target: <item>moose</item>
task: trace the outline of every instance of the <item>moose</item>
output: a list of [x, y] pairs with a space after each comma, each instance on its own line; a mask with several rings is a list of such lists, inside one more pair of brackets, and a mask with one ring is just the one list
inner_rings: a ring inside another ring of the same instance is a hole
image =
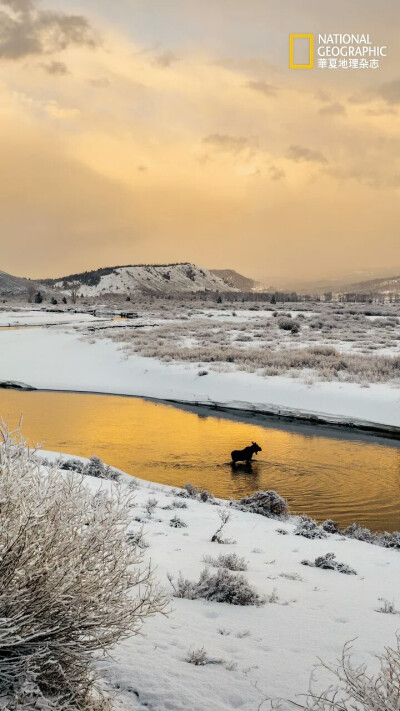
[[231, 453], [232, 463], [241, 462], [246, 462], [246, 464], [250, 464], [251, 460], [252, 460], [253, 454], [257, 454], [257, 453], [262, 451], [262, 449], [256, 442], [252, 442], [251, 446], [246, 447], [242, 450], [233, 450]]

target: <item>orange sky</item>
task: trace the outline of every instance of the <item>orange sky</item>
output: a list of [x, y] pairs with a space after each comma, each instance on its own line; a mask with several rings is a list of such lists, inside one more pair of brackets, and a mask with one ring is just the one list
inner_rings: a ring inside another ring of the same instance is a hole
[[[399, 159], [400, 55], [400, 13], [398, 0], [337, 0], [332, 4], [313, 0], [115, 0], [0, 0], [0, 199], [1, 269], [21, 276], [42, 277], [57, 276], [100, 266], [140, 262], [192, 261], [208, 267], [232, 268], [270, 283], [274, 280], [316, 278], [400, 265], [399, 213], [400, 171]], [[375, 70], [326, 70], [294, 71], [288, 69], [288, 33], [369, 32], [375, 44], [388, 45], [388, 58]]]

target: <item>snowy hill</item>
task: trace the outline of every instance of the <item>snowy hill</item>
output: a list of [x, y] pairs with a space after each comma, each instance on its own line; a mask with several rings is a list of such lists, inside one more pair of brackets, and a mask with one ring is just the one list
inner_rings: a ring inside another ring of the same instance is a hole
[[264, 289], [263, 285], [253, 279], [246, 277], [231, 269], [227, 269], [223, 270], [213, 269], [211, 273], [220, 278], [229, 286], [241, 291], [259, 291]]
[[45, 284], [64, 289], [78, 288], [78, 293], [87, 296], [99, 296], [108, 293], [129, 293], [133, 292], [152, 293], [165, 293], [211, 291], [237, 291], [237, 287], [231, 286], [213, 272], [190, 263], [178, 263], [180, 264], [156, 265], [135, 265], [105, 268], [93, 271], [72, 275], [55, 280], [46, 280]]
[[400, 294], [400, 276], [392, 276], [394, 277], [381, 278], [350, 284], [345, 289], [346, 292], [366, 293], [371, 293], [384, 295], [391, 294]]
[[13, 276], [5, 272], [0, 270], [0, 294], [3, 296], [27, 296], [32, 293], [42, 290], [43, 292], [43, 285], [39, 284], [38, 282], [23, 278]]

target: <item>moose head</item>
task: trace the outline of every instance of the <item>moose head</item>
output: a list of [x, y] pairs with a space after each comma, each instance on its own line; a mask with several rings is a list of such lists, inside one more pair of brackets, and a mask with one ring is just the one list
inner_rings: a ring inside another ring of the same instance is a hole
[[254, 453], [257, 454], [257, 453], [262, 451], [262, 449], [256, 442], [252, 442], [252, 448]]

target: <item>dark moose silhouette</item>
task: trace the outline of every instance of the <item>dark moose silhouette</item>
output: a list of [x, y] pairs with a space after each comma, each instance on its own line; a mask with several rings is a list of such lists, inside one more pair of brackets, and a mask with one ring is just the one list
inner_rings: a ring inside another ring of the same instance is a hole
[[241, 462], [246, 462], [246, 464], [250, 464], [251, 460], [252, 460], [253, 454], [257, 454], [257, 453], [262, 451], [262, 449], [256, 442], [252, 442], [252, 445], [244, 448], [243, 450], [233, 450], [231, 453], [232, 463]]

